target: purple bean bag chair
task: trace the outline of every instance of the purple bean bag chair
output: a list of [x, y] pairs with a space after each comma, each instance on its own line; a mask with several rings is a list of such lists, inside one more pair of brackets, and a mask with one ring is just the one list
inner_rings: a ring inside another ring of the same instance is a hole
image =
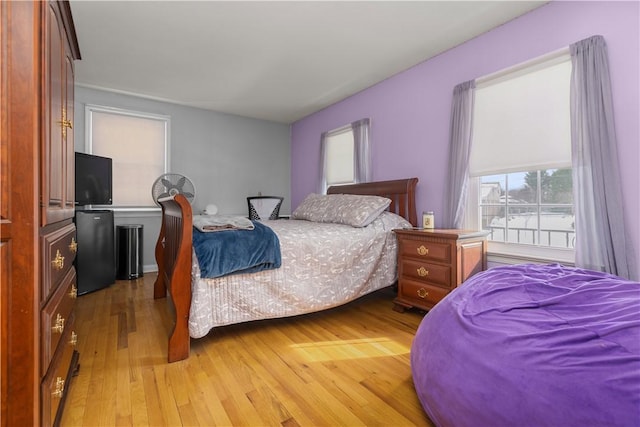
[[411, 349], [411, 365], [415, 387], [421, 403], [432, 421], [439, 426], [508, 426], [512, 427], [539, 426], [569, 427], [574, 426], [640, 426], [640, 284], [603, 273], [557, 265], [521, 265], [494, 268], [476, 275], [437, 304], [425, 317], [418, 329]]

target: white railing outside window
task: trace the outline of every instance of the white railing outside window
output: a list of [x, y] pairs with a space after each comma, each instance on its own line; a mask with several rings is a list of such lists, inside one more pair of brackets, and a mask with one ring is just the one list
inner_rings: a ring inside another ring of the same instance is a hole
[[489, 240], [499, 242], [531, 245], [560, 248], [573, 248], [575, 243], [575, 218], [573, 206], [571, 169], [554, 169], [494, 175], [480, 177], [480, 192], [479, 208], [481, 228], [490, 232]]

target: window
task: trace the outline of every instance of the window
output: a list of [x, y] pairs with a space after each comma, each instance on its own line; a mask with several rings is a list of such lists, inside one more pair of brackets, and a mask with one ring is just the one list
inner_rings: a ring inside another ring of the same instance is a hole
[[328, 133], [326, 140], [326, 169], [325, 176], [327, 187], [334, 185], [350, 184], [355, 182], [354, 159], [354, 143], [353, 132], [350, 126]]
[[470, 165], [470, 192], [465, 226], [489, 230], [489, 252], [572, 262], [575, 237], [571, 165], [570, 104], [570, 85], [571, 63], [568, 53], [522, 66], [477, 83], [475, 95]]
[[113, 158], [113, 207], [127, 209], [153, 208], [157, 207], [151, 195], [151, 188], [156, 178], [168, 170], [169, 117], [112, 108], [87, 105], [85, 110], [87, 127], [86, 149], [88, 153]]
[[341, 185], [371, 181], [371, 158], [369, 144], [369, 119], [363, 119], [337, 129], [321, 134], [321, 168], [322, 172], [320, 194], [326, 193], [327, 188], [333, 185]]

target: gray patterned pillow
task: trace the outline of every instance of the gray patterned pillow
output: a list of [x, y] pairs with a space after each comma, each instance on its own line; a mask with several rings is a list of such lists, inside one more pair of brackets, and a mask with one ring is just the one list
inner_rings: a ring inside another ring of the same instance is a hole
[[377, 196], [342, 194], [321, 195], [312, 193], [307, 196], [291, 215], [291, 219], [301, 219], [316, 222], [345, 224], [355, 227], [364, 227], [371, 223], [382, 212], [387, 209], [391, 202], [388, 198]]

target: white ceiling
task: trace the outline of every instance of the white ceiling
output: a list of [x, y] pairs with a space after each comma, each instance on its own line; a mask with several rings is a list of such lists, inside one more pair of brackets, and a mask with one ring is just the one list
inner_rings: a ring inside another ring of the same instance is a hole
[[76, 82], [81, 85], [114, 90], [211, 110], [285, 123], [291, 123], [368, 87], [546, 3], [546, 1], [196, 1], [94, 1], [72, 0], [71, 5], [82, 57], [76, 64]]

